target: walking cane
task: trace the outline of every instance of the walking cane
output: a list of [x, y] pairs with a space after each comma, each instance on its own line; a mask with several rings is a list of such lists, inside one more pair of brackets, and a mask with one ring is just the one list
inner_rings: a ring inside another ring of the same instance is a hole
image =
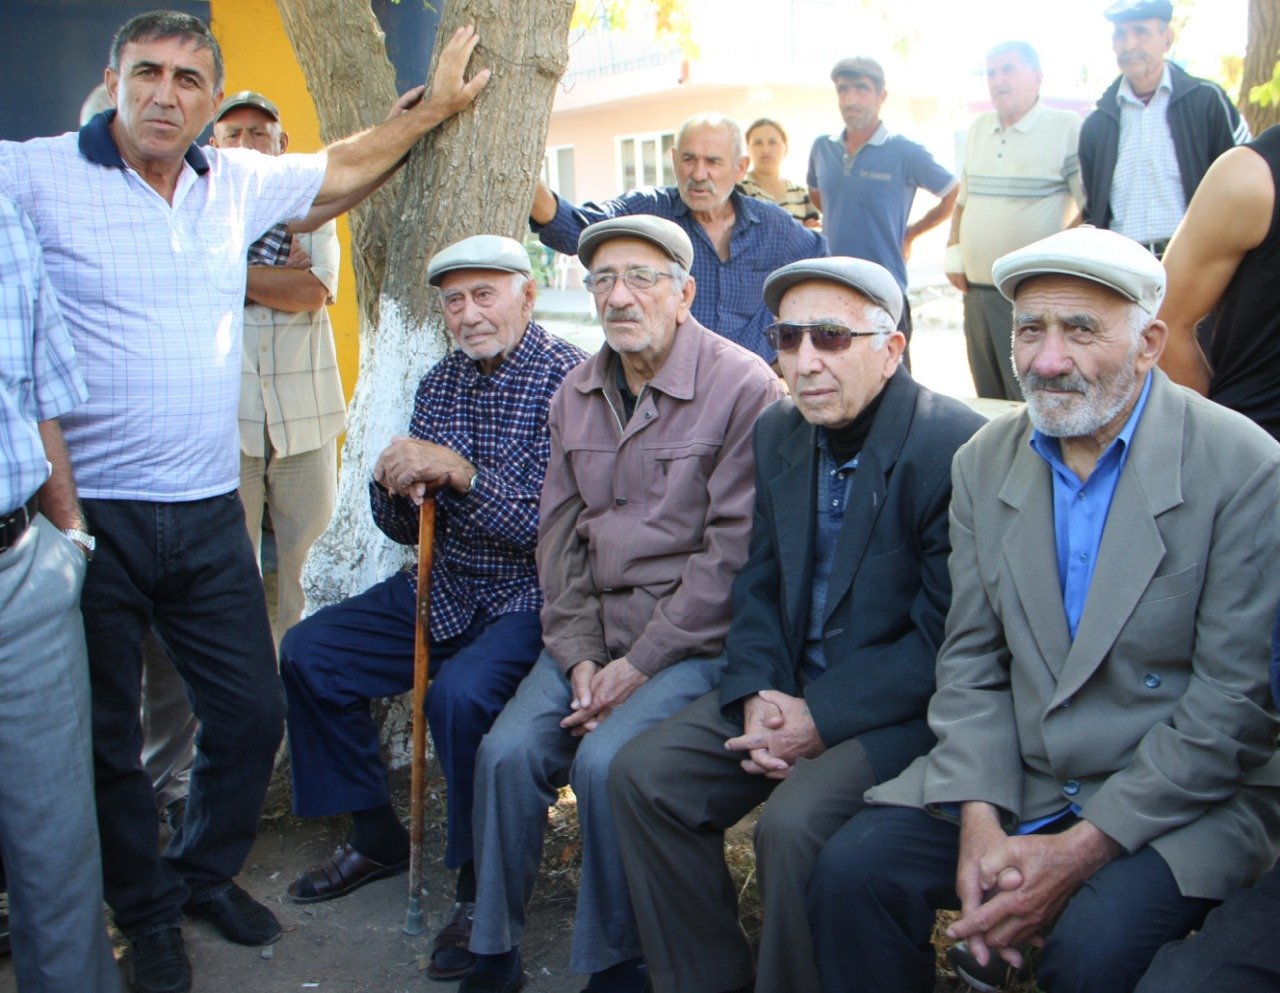
[[409, 895], [403, 933], [415, 936], [424, 933], [422, 898], [424, 886], [423, 848], [424, 844], [426, 721], [424, 702], [429, 680], [430, 622], [430, 582], [433, 554], [435, 511], [435, 499], [425, 499], [420, 509], [414, 672], [412, 694], [411, 787]]

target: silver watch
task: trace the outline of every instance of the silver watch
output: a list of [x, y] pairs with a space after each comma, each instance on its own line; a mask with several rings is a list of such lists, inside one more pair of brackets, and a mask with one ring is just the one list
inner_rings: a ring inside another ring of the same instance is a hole
[[84, 531], [72, 528], [63, 529], [63, 534], [71, 541], [77, 544], [84, 550], [87, 559], [91, 559], [96, 548], [96, 539], [90, 534]]

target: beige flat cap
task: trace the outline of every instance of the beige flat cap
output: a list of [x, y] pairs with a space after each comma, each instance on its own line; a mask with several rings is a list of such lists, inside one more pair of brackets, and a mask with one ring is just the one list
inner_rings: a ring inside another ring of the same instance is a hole
[[1083, 226], [1063, 231], [1002, 256], [993, 265], [993, 280], [1002, 294], [1012, 301], [1021, 282], [1029, 277], [1054, 274], [1076, 277], [1105, 286], [1151, 313], [1156, 312], [1164, 295], [1166, 283], [1164, 270], [1159, 261], [1140, 244], [1109, 230]]

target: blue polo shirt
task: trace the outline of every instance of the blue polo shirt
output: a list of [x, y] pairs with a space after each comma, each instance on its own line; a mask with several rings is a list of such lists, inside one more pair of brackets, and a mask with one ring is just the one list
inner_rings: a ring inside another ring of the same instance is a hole
[[907, 282], [906, 265], [902, 255], [902, 245], [916, 189], [923, 187], [941, 198], [957, 183], [955, 176], [938, 164], [924, 147], [899, 135], [889, 133], [882, 122], [869, 140], [853, 157], [845, 152], [845, 131], [817, 138], [811, 150], [808, 172], [808, 186], [821, 194], [823, 227], [832, 255], [857, 257], [876, 262], [891, 272], [905, 293]]

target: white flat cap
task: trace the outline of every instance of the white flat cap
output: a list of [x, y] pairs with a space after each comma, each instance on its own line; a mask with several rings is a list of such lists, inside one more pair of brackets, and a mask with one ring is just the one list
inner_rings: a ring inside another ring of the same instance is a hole
[[1166, 283], [1165, 272], [1159, 261], [1141, 245], [1112, 231], [1083, 226], [1063, 231], [1002, 256], [993, 265], [993, 279], [1001, 294], [1012, 301], [1021, 282], [1029, 277], [1052, 274], [1076, 277], [1105, 286], [1151, 313], [1156, 312], [1164, 295]]
[[896, 324], [900, 322], [903, 304], [903, 294], [895, 278], [883, 267], [871, 261], [853, 257], [833, 256], [796, 261], [777, 269], [767, 277], [763, 290], [765, 302], [774, 315], [778, 314], [781, 301], [787, 290], [800, 283], [813, 280], [833, 282], [850, 288], [885, 310]]
[[493, 235], [476, 235], [461, 240], [435, 254], [428, 263], [427, 276], [430, 285], [438, 287], [443, 276], [448, 272], [465, 269], [486, 269], [531, 275], [532, 271], [527, 251], [521, 243], [511, 238]]
[[608, 240], [625, 237], [636, 238], [649, 242], [657, 247], [687, 271], [691, 268], [694, 254], [692, 243], [684, 230], [672, 221], [650, 215], [638, 214], [621, 216], [594, 223], [580, 233], [577, 255], [582, 265], [589, 269], [596, 250]]

